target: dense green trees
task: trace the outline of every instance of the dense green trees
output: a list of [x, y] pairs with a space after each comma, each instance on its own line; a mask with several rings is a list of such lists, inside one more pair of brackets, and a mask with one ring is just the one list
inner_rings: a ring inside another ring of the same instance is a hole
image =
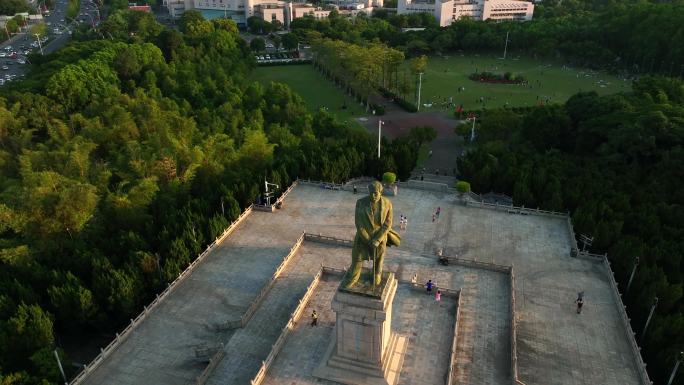
[[5, 0], [0, 3], [0, 15], [7, 15], [12, 16], [18, 13], [23, 12], [27, 12], [31, 11], [31, 8], [26, 1], [22, 0]]
[[[684, 189], [684, 83], [669, 78], [647, 77], [634, 83], [632, 93], [599, 97], [594, 93], [580, 93], [569, 99], [566, 104], [535, 107], [523, 114], [506, 111], [487, 111], [477, 129], [477, 148], [459, 162], [460, 177], [471, 182], [475, 191], [482, 192], [493, 190], [513, 195], [514, 204], [560, 211], [570, 210], [576, 232], [595, 236], [592, 252], [607, 252], [623, 293], [636, 256], [641, 262], [630, 290], [623, 297], [637, 334], [643, 327], [654, 296], [660, 299], [656, 313], [643, 344], [650, 375], [658, 383], [664, 383], [672, 367], [675, 355], [684, 345], [684, 301], [682, 291], [684, 280], [683, 254], [684, 246]], [[682, 376], [674, 383], [684, 383]]]
[[[389, 91], [406, 99], [410, 90], [414, 89], [417, 74], [413, 72], [409, 77], [407, 68], [401, 66], [404, 60], [404, 53], [381, 44], [370, 44], [363, 46], [348, 43], [339, 40], [321, 39], [314, 39], [312, 43], [313, 59], [314, 65], [320, 69], [337, 84], [344, 87], [349, 93], [357, 96], [369, 106], [372, 98], [378, 95], [381, 90]], [[427, 65], [427, 56], [417, 59], [418, 67], [423, 68]]]
[[149, 14], [117, 10], [100, 27], [104, 35], [83, 33], [78, 41], [47, 57], [37, 57], [26, 80], [5, 85], [0, 96], [0, 343], [0, 384], [41, 384], [58, 381], [52, 356], [57, 332], [61, 340], [84, 337], [89, 333], [114, 333], [168, 284], [260, 194], [263, 176], [284, 187], [299, 177], [341, 182], [357, 175], [376, 175], [392, 170], [405, 179], [415, 163], [417, 148], [405, 140], [383, 142], [383, 158], [375, 158], [375, 142], [369, 134], [345, 127], [324, 112], [309, 113], [302, 99], [283, 84], [261, 85], [244, 81], [254, 64], [248, 45], [238, 37], [235, 24], [226, 20], [206, 21], [194, 12], [186, 12], [179, 26], [182, 32], [163, 30]]

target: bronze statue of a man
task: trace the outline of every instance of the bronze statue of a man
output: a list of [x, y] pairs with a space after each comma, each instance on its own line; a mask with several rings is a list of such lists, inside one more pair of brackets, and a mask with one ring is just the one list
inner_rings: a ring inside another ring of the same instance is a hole
[[359, 280], [364, 260], [372, 260], [374, 264], [374, 284], [378, 286], [381, 282], [383, 259], [387, 246], [398, 246], [401, 239], [398, 233], [392, 230], [393, 212], [391, 201], [382, 196], [383, 185], [379, 182], [375, 181], [368, 186], [369, 196], [360, 199], [356, 202], [355, 215], [356, 234], [354, 239], [352, 253], [352, 262], [350, 267], [346, 284], [347, 289], [353, 287]]

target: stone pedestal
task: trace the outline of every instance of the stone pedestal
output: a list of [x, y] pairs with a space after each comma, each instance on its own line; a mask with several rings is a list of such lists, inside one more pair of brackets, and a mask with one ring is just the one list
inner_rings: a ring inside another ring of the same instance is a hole
[[374, 292], [338, 289], [331, 306], [336, 313], [336, 326], [327, 351], [320, 365], [314, 372], [314, 376], [349, 385], [395, 385], [398, 381], [407, 345], [407, 338], [391, 332], [391, 320], [392, 304], [397, 288], [397, 282], [392, 272], [385, 272], [380, 286]]

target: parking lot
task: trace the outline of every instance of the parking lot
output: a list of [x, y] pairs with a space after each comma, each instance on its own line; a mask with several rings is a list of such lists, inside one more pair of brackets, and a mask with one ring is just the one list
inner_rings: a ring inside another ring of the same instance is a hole
[[81, 0], [80, 10], [75, 20], [67, 20], [65, 14], [68, 0], [57, 0], [55, 8], [43, 13], [43, 21], [46, 25], [46, 36], [40, 36], [40, 43], [38, 37], [25, 31], [15, 34], [11, 39], [0, 44], [0, 87], [8, 82], [21, 79], [27, 70], [26, 66], [30, 63], [29, 54], [35, 54], [50, 54], [63, 46], [68, 42], [73, 30], [78, 24], [87, 23], [95, 27], [99, 22], [99, 7], [91, 0]]
[[286, 63], [307, 60], [304, 55], [300, 55], [300, 52], [295, 51], [293, 52], [273, 52], [267, 53], [255, 54], [255, 58], [259, 64], [266, 63]]

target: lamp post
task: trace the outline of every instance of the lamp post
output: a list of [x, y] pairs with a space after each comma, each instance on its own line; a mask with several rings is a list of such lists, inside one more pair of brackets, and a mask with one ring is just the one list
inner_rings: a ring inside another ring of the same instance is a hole
[[470, 141], [473, 142], [475, 138], [475, 134], [474, 127], [475, 129], [476, 116], [474, 113], [470, 113], [468, 118], [465, 120], [471, 120], [472, 122], [471, 130]]
[[44, 55], [42, 47], [42, 43], [40, 39], [40, 34], [38, 33], [33, 34], [36, 36], [37, 40], [38, 43], [40, 48], [41, 54], [42, 55]]
[[681, 362], [684, 361], [684, 352], [679, 351], [679, 356], [674, 367], [668, 382], [667, 385], [671, 385], [673, 381], [676, 374], [678, 368]]
[[419, 73], [419, 81], [417, 106], [417, 111], [421, 110], [420, 109], [421, 101], [421, 94], [422, 82], [422, 78], [423, 72]]
[[644, 340], [643, 339], [645, 335], [650, 322], [653, 314], [658, 303], [658, 297], [655, 297], [650, 312], [643, 330], [640, 338], [640, 342]]
[[377, 145], [378, 153], [378, 158], [382, 157], [381, 156], [381, 128], [384, 123], [382, 120], [379, 120], [378, 123], [378, 147]]
[[57, 349], [56, 348], [53, 352], [58, 364], [59, 369], [64, 380], [64, 384], [67, 385], [68, 383], [66, 376], [61, 363]]
[[628, 292], [633, 279], [637, 268], [639, 264], [639, 257], [636, 257], [634, 266], [631, 273], [625, 292], [626, 293]]

